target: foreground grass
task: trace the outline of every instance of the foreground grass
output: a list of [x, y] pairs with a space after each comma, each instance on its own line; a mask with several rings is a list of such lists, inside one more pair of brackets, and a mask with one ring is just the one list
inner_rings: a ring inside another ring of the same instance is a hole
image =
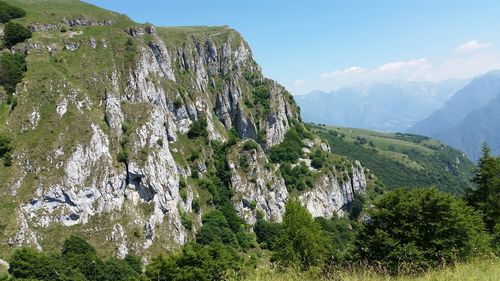
[[242, 280], [249, 281], [264, 281], [268, 280], [287, 281], [329, 280], [342, 281], [430, 281], [450, 281], [454, 280], [481, 281], [500, 281], [500, 259], [493, 259], [491, 260], [477, 260], [466, 263], [458, 264], [444, 268], [430, 271], [424, 274], [416, 276], [391, 276], [374, 272], [367, 269], [346, 270], [335, 272], [331, 276], [320, 278], [318, 274], [307, 272], [299, 272], [289, 271], [283, 272], [277, 271], [268, 267], [257, 269], [253, 274]]

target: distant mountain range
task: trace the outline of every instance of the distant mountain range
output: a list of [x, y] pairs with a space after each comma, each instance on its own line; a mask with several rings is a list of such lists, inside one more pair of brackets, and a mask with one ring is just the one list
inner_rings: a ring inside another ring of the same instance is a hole
[[446, 101], [459, 89], [467, 84], [469, 80], [449, 80], [438, 83], [400, 81], [368, 84], [342, 88], [329, 93], [317, 91], [304, 95], [294, 96], [301, 109], [303, 119], [308, 122], [332, 124], [340, 126], [362, 128], [390, 132], [404, 132], [436, 110], [442, 107]]
[[457, 91], [455, 95], [446, 102], [443, 107], [409, 129], [408, 132], [420, 134], [432, 137], [442, 141], [447, 144], [463, 151], [473, 160], [477, 160], [480, 156], [480, 147], [483, 142], [487, 142], [491, 147], [494, 154], [500, 154], [500, 71], [493, 71], [476, 78], [461, 90]]

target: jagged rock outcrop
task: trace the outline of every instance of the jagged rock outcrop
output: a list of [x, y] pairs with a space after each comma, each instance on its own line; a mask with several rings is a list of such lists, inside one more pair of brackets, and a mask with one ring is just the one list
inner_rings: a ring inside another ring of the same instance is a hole
[[[52, 23], [30, 25], [34, 35], [24, 46], [36, 46], [36, 52], [27, 51], [29, 65], [27, 74], [15, 93], [18, 103], [7, 119], [10, 133], [20, 136], [14, 154], [14, 162], [0, 188], [7, 201], [18, 205], [14, 212], [18, 219], [0, 238], [12, 245], [32, 245], [40, 248], [40, 241], [60, 239], [50, 234], [52, 230], [62, 225], [72, 231], [83, 231], [79, 226], [84, 226], [113, 244], [118, 256], [123, 257], [130, 251], [141, 253], [149, 247], [175, 248], [194, 235], [182, 223], [181, 214], [188, 213], [195, 221], [194, 231], [201, 222], [201, 214], [193, 214], [192, 202], [201, 197], [196, 179], [208, 177], [213, 167], [211, 143], [228, 141], [235, 132], [237, 139], [226, 158], [235, 209], [249, 224], [254, 223], [258, 210], [269, 220], [280, 221], [290, 196], [277, 163], [271, 164], [266, 153], [268, 149], [281, 143], [292, 126], [302, 126], [298, 109], [289, 93], [277, 83], [264, 78], [247, 44], [237, 32], [226, 27], [166, 28], [135, 24], [121, 15], [109, 19], [79, 18], [62, 20], [56, 15]], [[318, 175], [317, 184], [299, 197], [314, 216], [331, 216], [352, 201], [354, 192], [364, 190], [366, 186], [363, 168], [356, 162], [347, 181], [340, 182], [335, 173], [312, 170]], [[191, 139], [187, 133], [196, 124], [203, 124], [207, 139]], [[304, 162], [314, 147], [329, 151], [325, 142], [305, 144]], [[256, 147], [248, 150], [242, 148], [246, 139], [254, 139]], [[76, 30], [61, 35], [59, 29], [61, 24], [72, 27]], [[242, 167], [240, 157], [244, 157], [248, 167]], [[106, 27], [106, 32], [89, 32]], [[111, 31], [114, 37], [106, 36]]]
[[360, 193], [366, 192], [366, 180], [363, 168], [357, 160], [352, 167], [352, 172], [347, 176], [345, 181], [331, 174], [323, 174], [315, 183], [315, 187], [311, 190], [306, 192], [299, 196], [299, 200], [303, 203], [314, 217], [330, 217], [336, 214], [342, 215], [346, 210], [348, 204], [353, 201], [355, 192]]

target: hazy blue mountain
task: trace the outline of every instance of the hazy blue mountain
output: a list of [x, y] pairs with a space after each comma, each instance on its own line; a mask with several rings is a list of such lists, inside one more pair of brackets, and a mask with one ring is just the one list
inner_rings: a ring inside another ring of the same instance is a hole
[[459, 91], [448, 100], [442, 108], [433, 113], [428, 117], [418, 123], [408, 130], [408, 132], [431, 136], [452, 128], [460, 123], [470, 113], [480, 108], [487, 106], [491, 100], [495, 98], [500, 92], [500, 71], [492, 71], [476, 78], [469, 84]]
[[500, 154], [500, 71], [492, 71], [476, 78], [447, 101], [444, 106], [408, 130], [408, 132], [425, 135], [439, 140], [453, 147], [464, 151], [470, 159], [477, 160], [480, 155], [480, 147], [483, 142], [487, 142], [492, 148], [493, 153]]
[[439, 108], [459, 89], [467, 84], [468, 80], [449, 80], [438, 83], [398, 81], [381, 83], [375, 83], [342, 88], [329, 93], [318, 91], [314, 91], [306, 95], [294, 96], [300, 106], [303, 119], [308, 122], [332, 124], [340, 126], [363, 128], [391, 132], [403, 132]]
[[500, 155], [500, 93], [496, 98], [489, 102], [487, 106], [477, 109], [470, 113], [453, 128], [436, 133], [434, 137], [444, 142], [453, 147], [461, 150], [465, 152], [469, 158], [476, 161], [481, 157], [481, 151], [480, 147], [482, 143], [486, 142], [491, 146], [493, 154]]

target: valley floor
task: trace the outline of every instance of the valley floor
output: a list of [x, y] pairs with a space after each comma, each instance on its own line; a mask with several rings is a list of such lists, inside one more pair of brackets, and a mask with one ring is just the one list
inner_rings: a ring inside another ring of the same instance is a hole
[[249, 281], [265, 281], [269, 280], [284, 281], [303, 281], [324, 280], [347, 281], [450, 281], [454, 280], [475, 281], [496, 281], [500, 280], [500, 258], [489, 260], [477, 260], [437, 270], [434, 270], [418, 276], [390, 276], [376, 273], [367, 269], [347, 270], [337, 272], [329, 278], [319, 279], [317, 275], [310, 273], [305, 273], [289, 271], [283, 272], [276, 271], [268, 267], [257, 269], [253, 274], [242, 280]]

